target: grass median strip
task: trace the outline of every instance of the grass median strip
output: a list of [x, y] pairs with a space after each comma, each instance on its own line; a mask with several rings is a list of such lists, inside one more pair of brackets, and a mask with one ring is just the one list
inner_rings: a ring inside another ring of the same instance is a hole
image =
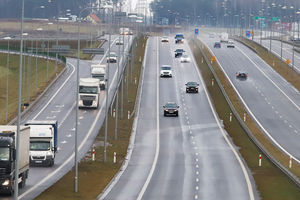
[[[135, 52], [135, 55], [134, 63], [131, 74], [131, 60], [126, 66], [130, 68], [124, 70], [124, 96], [124, 109], [123, 118], [121, 115], [121, 86], [119, 89], [118, 135], [118, 139], [114, 140], [115, 120], [116, 120], [109, 110], [108, 127], [108, 135], [107, 162], [103, 162], [103, 152], [104, 148], [103, 146], [105, 127], [104, 123], [94, 143], [95, 149], [96, 161], [91, 160], [91, 152], [88, 152], [83, 160], [79, 164], [78, 189], [78, 193], [74, 193], [74, 168], [55, 184], [49, 188], [38, 197], [35, 199], [40, 200], [65, 199], [65, 200], [82, 199], [88, 200], [96, 198], [112, 179], [119, 170], [125, 158], [132, 130], [132, 127], [134, 119], [132, 118], [128, 120], [127, 115], [127, 111], [132, 112], [134, 108], [138, 87], [142, 63], [139, 58], [143, 58], [145, 50], [147, 38], [141, 36], [138, 40], [138, 46], [130, 50]], [[114, 152], [117, 152], [117, 163], [113, 163]], [[126, 87], [127, 82], [129, 90], [126, 90], [127, 86]], [[112, 107], [115, 108], [115, 103]]]
[[[206, 47], [198, 41], [194, 40], [193, 42], [190, 42], [190, 46], [193, 51], [194, 56], [200, 69], [211, 97], [214, 103], [217, 112], [219, 116], [223, 121], [226, 130], [232, 139], [235, 145], [239, 147], [239, 152], [243, 157], [251, 171], [253, 175], [257, 188], [262, 199], [270, 199], [274, 200], [289, 199], [300, 199], [300, 189], [294, 184], [271, 162], [264, 156], [262, 156], [262, 166], [258, 167], [258, 159], [261, 152], [247, 135], [247, 134], [233, 114], [231, 123], [228, 115], [232, 112], [226, 100], [217, 84], [212, 85], [213, 75], [204, 59], [199, 47], [202, 47], [206, 57], [210, 60], [212, 57]], [[237, 96], [223, 73], [215, 62], [212, 65], [212, 66], [223, 86], [232, 103], [242, 119], [243, 119], [245, 111]], [[247, 116], [246, 125], [259, 140], [262, 144], [273, 145], [264, 136], [257, 127], [255, 123]], [[288, 165], [288, 159], [286, 159], [285, 167]], [[276, 153], [283, 155], [277, 149]], [[202, 64], [202, 58], [204, 61]], [[276, 149], [272, 146], [275, 151]]]

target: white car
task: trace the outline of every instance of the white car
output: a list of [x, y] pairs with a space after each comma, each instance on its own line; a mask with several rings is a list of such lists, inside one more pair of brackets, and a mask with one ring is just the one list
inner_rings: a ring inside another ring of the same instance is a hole
[[227, 48], [235, 48], [234, 42], [231, 40], [229, 40], [227, 46]]
[[189, 63], [190, 61], [190, 57], [188, 55], [184, 54], [180, 59], [180, 62], [183, 63]]
[[163, 36], [161, 40], [161, 42], [167, 42], [168, 44], [169, 40], [167, 36]]
[[172, 70], [170, 65], [164, 65], [161, 67], [160, 76], [161, 77], [172, 77]]
[[121, 40], [117, 39], [116, 41], [116, 45], [123, 45], [124, 43], [122, 39]]
[[110, 53], [107, 57], [107, 63], [117, 63], [117, 54], [114, 52], [110, 52]]

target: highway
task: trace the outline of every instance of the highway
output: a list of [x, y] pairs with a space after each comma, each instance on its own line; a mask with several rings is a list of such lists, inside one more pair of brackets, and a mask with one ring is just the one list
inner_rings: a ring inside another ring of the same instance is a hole
[[[149, 38], [146, 48], [145, 66], [144, 70], [142, 88], [134, 135], [134, 147], [128, 164], [106, 189], [99, 198], [110, 200], [127, 199], [125, 200], [142, 199], [229, 199], [233, 200], [254, 199], [258, 197], [253, 179], [247, 167], [228, 137], [219, 120], [212, 104], [209, 100], [204, 83], [193, 59], [191, 63], [180, 63], [179, 59], [174, 59], [174, 49], [183, 47], [191, 57], [192, 54], [187, 43], [175, 45], [173, 36], [169, 36], [170, 44], [161, 44], [160, 38], [154, 37]], [[163, 117], [163, 105], [169, 101], [176, 102], [179, 106], [179, 117]], [[173, 68], [173, 78], [159, 78], [160, 65], [171, 64]], [[199, 83], [199, 93], [193, 94], [185, 92], [185, 84], [189, 81], [195, 81]]]
[[[55, 163], [53, 167], [30, 167], [29, 174], [25, 187], [19, 190], [19, 199], [33, 199], [53, 184], [69, 171], [70, 171], [74, 164], [74, 137], [75, 133], [76, 87], [76, 69], [77, 59], [67, 59], [67, 70], [60, 79], [59, 79], [22, 120], [24, 124], [28, 120], [32, 119], [41, 120], [58, 120], [59, 125], [58, 134], [58, 152], [55, 159]], [[79, 146], [78, 159], [80, 160], [90, 148], [101, 127], [105, 117], [105, 104], [106, 100], [105, 91], [101, 91], [100, 97], [99, 108], [94, 110], [88, 109], [89, 110], [79, 109], [79, 115], [78, 138], [78, 148]], [[109, 83], [111, 84], [109, 92], [109, 102], [111, 102], [116, 87], [117, 79], [117, 64], [110, 63]], [[90, 61], [80, 61], [80, 77], [90, 77]], [[108, 41], [103, 46], [105, 50], [105, 55], [96, 55], [93, 60], [103, 63], [106, 63], [106, 55], [108, 52]], [[132, 36], [126, 36], [125, 41], [125, 52], [127, 52], [129, 47], [132, 42]], [[117, 37], [113, 36], [112, 38], [111, 51], [118, 53], [118, 48], [115, 44]], [[123, 54], [118, 56], [122, 63], [124, 61]], [[120, 63], [120, 70], [122, 65]]]
[[[217, 38], [213, 39], [206, 37], [201, 37], [201, 39], [211, 50], [216, 57], [219, 64], [232, 85], [238, 94], [247, 111], [256, 122], [264, 133], [280, 150], [291, 156], [299, 163], [300, 157], [300, 150], [298, 142], [300, 138], [300, 120], [299, 116], [300, 108], [300, 92], [296, 89], [278, 74], [255, 53], [240, 43], [236, 43], [235, 48], [226, 48], [226, 44], [222, 44], [222, 48], [218, 49], [213, 49], [213, 45]], [[248, 76], [247, 80], [241, 80], [236, 78], [236, 72], [241, 71], [248, 72]]]
[[[282, 57], [284, 61], [287, 59], [288, 59], [292, 62], [288, 65], [292, 66], [293, 49], [292, 45], [282, 42]], [[273, 53], [280, 58], [281, 56], [281, 41], [276, 40], [272, 40], [271, 48]], [[294, 56], [294, 67], [297, 72], [300, 73], [300, 53], [299, 53], [295, 51]], [[262, 45], [268, 49], [270, 49], [270, 40], [262, 40]], [[255, 39], [256, 42], [260, 44], [260, 40], [259, 39]]]

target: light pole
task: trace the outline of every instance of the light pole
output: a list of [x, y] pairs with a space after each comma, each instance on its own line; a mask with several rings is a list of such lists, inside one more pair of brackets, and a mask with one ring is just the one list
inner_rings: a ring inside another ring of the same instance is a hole
[[[109, 71], [110, 59], [109, 62], [107, 64], [107, 68], [106, 75], [107, 73], [106, 80], [106, 87], [107, 85], [106, 94], [106, 101], [105, 122], [105, 130], [104, 147], [104, 162], [106, 162], [107, 158], [107, 138], [108, 132], [107, 134], [108, 128], [108, 113], [109, 107], [108, 109], [109, 103], [108, 105], [109, 95]], [[110, 56], [111, 36], [111, 26], [110, 24], [109, 33], [109, 49], [108, 53]], [[104, 9], [113, 9], [113, 7], [111, 6], [105, 6]], [[114, 13], [111, 13], [111, 20], [109, 22], [113, 21], [112, 20], [112, 14]], [[119, 62], [119, 59], [116, 61]]]
[[3, 39], [7, 40], [8, 44], [7, 60], [7, 67], [6, 72], [7, 70], [6, 77], [6, 107], [5, 120], [7, 124], [8, 116], [8, 98], [9, 94], [8, 96], [9, 79], [9, 64], [10, 60], [9, 62], [10, 51], [9, 42], [11, 38], [10, 37], [6, 37]]
[[19, 167], [19, 162], [18, 164], [19, 159], [19, 155], [20, 137], [20, 132], [21, 112], [21, 90], [22, 78], [22, 74], [23, 48], [23, 33], [24, 13], [24, 0], [22, 0], [22, 6], [21, 4], [22, 9], [21, 14], [21, 33], [20, 48], [20, 52], [19, 71], [19, 82], [18, 87], [19, 85], [18, 92], [18, 108], [17, 125], [17, 129], [16, 148], [16, 157], [15, 164], [14, 191], [14, 199], [17, 200], [18, 198], [18, 193]]

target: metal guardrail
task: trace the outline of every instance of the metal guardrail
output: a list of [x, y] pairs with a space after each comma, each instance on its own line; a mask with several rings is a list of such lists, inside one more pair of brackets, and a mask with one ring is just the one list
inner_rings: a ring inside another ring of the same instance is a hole
[[300, 188], [300, 179], [295, 175], [291, 172], [284, 166], [271, 155], [268, 151], [256, 138], [251, 131], [243, 121], [230, 100], [224, 88], [221, 83], [221, 82], [210, 63], [208, 58], [205, 55], [199, 43], [206, 46], [205, 44], [198, 40], [194, 40], [194, 42], [200, 50], [204, 58], [204, 59], [213, 75], [218, 85], [228, 104], [234, 115], [250, 139], [271, 162], [278, 168], [294, 183]]

